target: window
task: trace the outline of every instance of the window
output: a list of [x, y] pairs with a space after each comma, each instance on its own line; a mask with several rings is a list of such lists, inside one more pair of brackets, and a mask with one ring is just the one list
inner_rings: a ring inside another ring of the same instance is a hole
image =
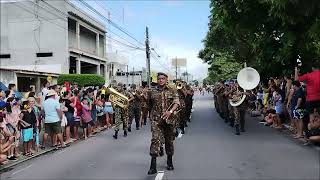
[[2, 59], [7, 58], [11, 58], [11, 55], [9, 54], [0, 54], [0, 58], [4, 58]]
[[47, 52], [45, 53], [36, 53], [37, 57], [52, 57], [53, 55], [53, 53], [51, 52]]

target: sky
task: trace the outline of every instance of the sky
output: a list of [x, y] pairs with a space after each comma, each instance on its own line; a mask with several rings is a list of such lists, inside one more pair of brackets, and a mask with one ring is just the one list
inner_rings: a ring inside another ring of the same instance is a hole
[[[113, 1], [91, 0], [86, 2], [99, 11], [103, 15], [107, 17], [110, 11], [111, 20], [126, 30], [136, 41], [107, 23], [106, 24], [108, 33], [108, 29], [117, 34], [109, 33], [108, 35], [127, 44], [132, 44], [143, 49], [145, 38], [145, 29], [147, 25], [149, 29], [150, 45], [157, 53], [160, 57], [155, 59], [156, 53], [152, 52], [151, 63], [151, 69], [155, 71], [161, 71], [174, 74], [174, 69], [171, 65], [171, 59], [176, 57], [187, 59], [187, 67], [181, 69], [181, 72], [188, 71], [194, 78], [200, 80], [206, 77], [208, 65], [203, 63], [197, 56], [199, 51], [203, 46], [202, 41], [205, 37], [208, 27], [208, 17], [210, 13], [209, 5], [209, 1], [193, 1], [189, 0], [171, 1]], [[129, 64], [129, 69], [141, 70], [146, 65], [146, 56], [144, 51], [119, 45], [117, 42], [111, 41], [111, 48], [106, 50], [120, 53], [128, 58]], [[90, 11], [86, 10], [91, 15], [102, 21], [106, 22]]]

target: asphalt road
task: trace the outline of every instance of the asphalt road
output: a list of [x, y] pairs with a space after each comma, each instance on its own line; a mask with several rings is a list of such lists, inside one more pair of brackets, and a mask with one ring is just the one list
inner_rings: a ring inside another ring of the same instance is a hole
[[[158, 171], [164, 171], [163, 179], [320, 179], [320, 162], [319, 149], [304, 146], [283, 133], [261, 125], [253, 118], [247, 118], [246, 132], [240, 136], [235, 136], [232, 129], [223, 122], [215, 112], [211, 96], [202, 96], [196, 95], [192, 121], [185, 135], [175, 141], [175, 153], [174, 160], [175, 170], [169, 172], [165, 169], [166, 165], [166, 157], [158, 158]], [[86, 141], [75, 144], [68, 148], [45, 155], [24, 163], [1, 175], [1, 179], [99, 179], [155, 179], [156, 175], [148, 177], [147, 173], [150, 164], [149, 147], [151, 135], [150, 127], [145, 127], [139, 131], [133, 130], [126, 139], [121, 135], [117, 141], [112, 138], [113, 131], [106, 131]]]

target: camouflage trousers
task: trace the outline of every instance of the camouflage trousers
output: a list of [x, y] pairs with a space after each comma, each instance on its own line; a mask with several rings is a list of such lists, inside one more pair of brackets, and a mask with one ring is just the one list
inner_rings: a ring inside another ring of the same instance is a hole
[[123, 130], [126, 131], [127, 131], [128, 123], [128, 112], [125, 110], [121, 108], [117, 107], [116, 107], [114, 112], [115, 120], [115, 131], [119, 131], [121, 123], [123, 126]]
[[140, 107], [134, 106], [132, 107], [130, 107], [129, 112], [129, 126], [130, 128], [133, 120], [134, 118], [135, 120], [136, 126], [137, 128], [140, 127], [140, 115], [141, 111]]
[[146, 124], [147, 120], [148, 112], [148, 107], [142, 107], [141, 109], [142, 123]]
[[234, 107], [234, 125], [240, 125], [240, 127], [244, 128], [245, 120], [245, 112], [247, 112], [243, 109], [236, 107]]
[[232, 120], [230, 121], [234, 120], [234, 107], [230, 105], [232, 104], [228, 103], [228, 116], [229, 120]]
[[182, 108], [184, 109], [180, 110], [178, 118], [177, 119], [177, 123], [176, 121], [177, 127], [184, 128], [186, 126], [187, 120], [186, 108]]
[[159, 156], [160, 150], [160, 146], [162, 146], [163, 142], [165, 145], [165, 150], [167, 155], [173, 155], [174, 153], [174, 140], [175, 136], [174, 131], [175, 127], [174, 124], [168, 124], [163, 120], [159, 118], [155, 119], [152, 119], [151, 124], [151, 128], [152, 136], [150, 148], [150, 155], [154, 157], [155, 157]]

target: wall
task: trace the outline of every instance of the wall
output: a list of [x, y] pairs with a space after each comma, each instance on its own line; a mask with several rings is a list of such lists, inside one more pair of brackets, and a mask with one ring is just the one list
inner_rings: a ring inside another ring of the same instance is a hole
[[[1, 40], [0, 38], [1, 46], [1, 53], [11, 53], [11, 59], [1, 59], [0, 67], [14, 69], [16, 65], [19, 65], [19, 69], [39, 71], [41, 69], [41, 65], [51, 65], [59, 68], [49, 68], [47, 72], [56, 73], [68, 73], [68, 51], [67, 47], [68, 43], [67, 22], [58, 11], [48, 6], [43, 2], [39, 1], [39, 7], [31, 2], [1, 3]], [[65, 11], [65, 1], [45, 1], [54, 6], [61, 11]], [[36, 57], [37, 52], [53, 52], [53, 57]], [[37, 14], [39, 18], [35, 18]]]
[[12, 83], [16, 84], [17, 82], [15, 81], [17, 81], [15, 73], [12, 71], [0, 70], [0, 81], [7, 86], [8, 86], [8, 84]]
[[80, 24], [80, 49], [91, 54], [96, 54], [96, 34], [93, 32], [92, 32], [84, 27], [83, 28]]

